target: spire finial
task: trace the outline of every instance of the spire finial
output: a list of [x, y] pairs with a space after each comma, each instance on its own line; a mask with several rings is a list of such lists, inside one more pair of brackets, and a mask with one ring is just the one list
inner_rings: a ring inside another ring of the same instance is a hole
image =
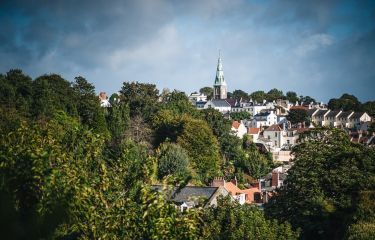
[[219, 59], [221, 56], [221, 49], [219, 49]]

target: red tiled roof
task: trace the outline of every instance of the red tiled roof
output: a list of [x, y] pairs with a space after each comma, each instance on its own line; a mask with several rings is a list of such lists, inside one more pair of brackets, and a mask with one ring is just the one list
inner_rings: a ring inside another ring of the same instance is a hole
[[282, 130], [278, 124], [273, 124], [275, 125], [272, 125], [265, 130], [263, 131], [281, 131]]
[[248, 134], [259, 134], [260, 130], [260, 128], [248, 128]]
[[290, 110], [295, 109], [297, 109], [308, 110], [308, 106], [307, 108], [308, 104], [307, 106], [294, 106], [290, 107]]

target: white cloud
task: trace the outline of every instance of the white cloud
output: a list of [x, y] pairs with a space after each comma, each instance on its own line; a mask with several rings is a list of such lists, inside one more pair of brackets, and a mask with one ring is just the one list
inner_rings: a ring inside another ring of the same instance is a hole
[[331, 35], [327, 34], [315, 34], [310, 36], [303, 40], [301, 44], [296, 47], [294, 52], [299, 56], [306, 56], [313, 52], [322, 48], [328, 47], [334, 43], [334, 39]]

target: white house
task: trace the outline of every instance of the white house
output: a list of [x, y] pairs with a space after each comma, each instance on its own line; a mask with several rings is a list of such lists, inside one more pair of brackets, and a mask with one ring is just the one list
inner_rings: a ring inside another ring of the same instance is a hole
[[212, 99], [214, 100], [210, 100], [204, 105], [204, 109], [213, 108], [217, 110], [222, 113], [226, 113], [231, 111], [231, 106], [226, 100], [220, 99]]
[[282, 148], [280, 147], [284, 144], [283, 137], [284, 132], [282, 128], [277, 124], [274, 124], [264, 130], [263, 135], [264, 137], [272, 142], [272, 147], [277, 148]]
[[111, 105], [105, 92], [100, 92], [99, 94], [100, 106], [103, 107], [108, 108], [106, 107], [111, 107]]
[[359, 129], [361, 124], [362, 123], [366, 122], [370, 122], [371, 121], [371, 117], [365, 112], [355, 112], [347, 119], [349, 119], [348, 126], [350, 128], [355, 128]]
[[232, 123], [231, 132], [232, 130], [234, 134], [238, 137], [242, 139], [245, 134], [247, 133], [247, 129], [242, 121], [233, 121]]
[[277, 124], [277, 117], [272, 110], [268, 112], [263, 112], [256, 114], [253, 118], [251, 122], [251, 127], [256, 128], [260, 128], [266, 126], [270, 126], [276, 124]]

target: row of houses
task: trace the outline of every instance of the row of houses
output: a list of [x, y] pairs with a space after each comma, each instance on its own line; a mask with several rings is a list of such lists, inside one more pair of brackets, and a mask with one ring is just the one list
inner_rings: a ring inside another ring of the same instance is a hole
[[312, 123], [313, 121], [316, 125], [328, 127], [339, 127], [352, 129], [353, 128], [359, 129], [363, 128], [367, 129], [371, 121], [371, 117], [365, 112], [344, 111], [340, 110], [318, 109], [311, 109], [307, 111]]

